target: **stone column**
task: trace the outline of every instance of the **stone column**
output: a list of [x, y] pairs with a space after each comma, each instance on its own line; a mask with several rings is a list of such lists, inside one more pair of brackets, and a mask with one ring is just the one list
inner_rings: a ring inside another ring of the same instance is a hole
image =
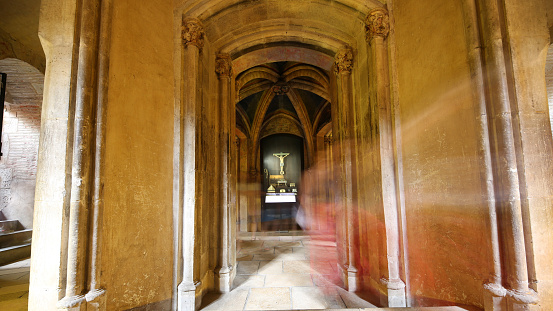
[[400, 276], [399, 225], [394, 154], [392, 124], [392, 116], [390, 96], [390, 88], [388, 62], [388, 49], [386, 40], [389, 32], [388, 12], [382, 8], [376, 8], [369, 13], [366, 19], [366, 38], [369, 45], [369, 57], [368, 64], [374, 69], [374, 73], [369, 80], [373, 84], [371, 88], [375, 93], [378, 116], [379, 140], [382, 195], [386, 233], [386, 271], [380, 271], [386, 273], [380, 281], [387, 287], [387, 301], [380, 301], [389, 307], [406, 307], [405, 290], [405, 285]]
[[498, 211], [498, 224], [500, 234], [499, 245], [502, 257], [502, 263], [503, 287], [498, 288], [496, 283], [492, 283], [486, 286], [485, 306], [486, 310], [529, 310], [531, 305], [537, 303], [537, 294], [529, 287], [524, 232], [523, 215], [521, 201], [521, 193], [517, 157], [517, 145], [515, 129], [518, 121], [513, 120], [513, 112], [510, 107], [517, 106], [511, 102], [510, 86], [507, 77], [511, 75], [508, 68], [507, 60], [510, 55], [505, 55], [504, 32], [501, 25], [505, 23], [504, 7], [500, 7], [499, 1], [489, 0], [483, 0], [479, 3], [481, 10], [480, 22], [484, 49], [485, 75], [488, 98], [488, 110], [492, 124], [490, 141], [492, 152], [493, 170], [495, 190], [496, 207]]
[[331, 133], [329, 136], [324, 137], [324, 165], [325, 173], [324, 186], [325, 186], [323, 199], [325, 204], [328, 204], [329, 208], [327, 210], [325, 230], [331, 231], [335, 231], [336, 222], [335, 209], [335, 205], [331, 198], [335, 195], [333, 187], [330, 183], [330, 179], [334, 170], [334, 163], [332, 160], [333, 156], [332, 151], [333, 138]]
[[179, 311], [195, 311], [195, 304], [196, 288], [201, 283], [194, 277], [198, 277], [195, 273], [195, 266], [196, 245], [195, 214], [197, 195], [197, 177], [196, 163], [197, 142], [196, 136], [199, 125], [200, 99], [198, 80], [200, 73], [200, 51], [203, 46], [204, 34], [203, 27], [198, 19], [184, 18], [182, 28], [183, 49], [182, 54], [182, 90], [180, 129], [180, 137], [181, 143], [179, 165], [182, 169], [180, 181], [180, 190], [183, 194], [182, 213], [180, 213], [182, 226], [182, 280], [177, 289], [178, 294], [177, 301]]
[[[229, 152], [230, 169], [229, 184], [229, 234], [229, 255], [230, 279], [229, 281], [231, 286], [236, 275], [236, 239], [238, 228], [238, 198], [237, 189], [239, 169], [239, 148], [239, 140], [236, 134], [236, 118], [235, 107], [232, 101], [229, 101], [229, 132], [229, 143], [230, 147]], [[234, 93], [231, 93], [230, 99], [235, 97]], [[231, 83], [231, 90], [235, 89], [234, 88]]]
[[219, 81], [218, 85], [219, 97], [218, 117], [219, 121], [219, 140], [218, 144], [219, 152], [220, 181], [219, 212], [219, 261], [216, 270], [218, 280], [216, 284], [221, 292], [229, 292], [231, 288], [230, 276], [231, 268], [229, 263], [230, 237], [230, 177], [231, 173], [230, 169], [231, 147], [230, 143], [232, 142], [229, 131], [230, 125], [230, 102], [231, 97], [230, 90], [230, 81], [232, 70], [229, 56], [225, 54], [223, 55], [218, 55], [216, 59], [215, 68]]
[[[67, 205], [70, 193], [68, 171], [71, 159], [68, 155], [71, 151], [71, 121], [73, 109], [70, 104], [73, 100], [72, 91], [75, 87], [70, 74], [75, 65], [76, 50], [73, 44], [78, 40], [76, 28], [76, 6], [75, 2], [63, 3], [61, 1], [43, 0], [41, 4], [41, 22], [39, 26], [39, 35], [45, 54], [48, 65], [45, 72], [43, 104], [42, 108], [40, 146], [38, 153], [38, 161], [34, 211], [34, 227], [32, 241], [32, 250], [31, 265], [28, 306], [29, 310], [56, 310], [56, 304], [64, 292], [67, 236]], [[60, 17], [54, 19], [49, 16]]]
[[358, 271], [356, 267], [357, 240], [358, 236], [356, 229], [357, 228], [356, 185], [356, 160], [354, 126], [354, 114], [353, 110], [351, 72], [353, 65], [353, 52], [349, 47], [340, 51], [336, 55], [335, 68], [336, 72], [339, 76], [339, 83], [340, 99], [337, 110], [338, 114], [337, 123], [337, 137], [340, 153], [340, 173], [341, 203], [345, 216], [343, 220], [345, 229], [345, 249], [347, 254], [344, 267], [344, 283], [349, 292], [358, 290]]
[[57, 304], [59, 309], [70, 310], [86, 310], [85, 295], [87, 291], [87, 269], [89, 238], [89, 219], [91, 207], [91, 196], [93, 181], [93, 172], [94, 166], [93, 153], [96, 93], [96, 78], [99, 29], [99, 2], [95, 0], [83, 1], [82, 8], [80, 26], [79, 50], [77, 66], [77, 75], [75, 105], [73, 124], [73, 146], [71, 173], [71, 196], [69, 208], [67, 263], [65, 295]]
[[316, 226], [310, 229], [314, 230], [325, 230], [326, 228], [325, 224], [328, 220], [326, 214], [329, 210], [317, 208], [319, 206], [324, 206], [326, 198], [323, 196], [328, 186], [325, 182], [327, 179], [323, 170], [326, 166], [325, 159], [325, 140], [324, 136], [315, 136], [315, 151], [314, 161], [309, 169], [307, 173], [313, 177], [309, 180], [313, 180], [316, 191], [312, 192], [316, 195], [311, 196], [312, 204], [310, 210], [310, 212], [316, 215], [314, 218], [318, 220], [314, 223]]
[[242, 139], [238, 136], [236, 139], [236, 150], [235, 154], [236, 158], [236, 163], [238, 171], [235, 187], [236, 187], [236, 194], [238, 197], [239, 202], [238, 207], [239, 205], [240, 232], [248, 232], [248, 201], [247, 194], [245, 186], [247, 181], [247, 172], [243, 168], [247, 163], [246, 156], [240, 156], [246, 153], [241, 151], [245, 148], [242, 147], [246, 145], [246, 139]]
[[98, 69], [97, 80], [98, 82], [95, 131], [96, 138], [94, 152], [94, 178], [92, 193], [91, 229], [90, 230], [91, 239], [90, 260], [90, 270], [89, 291], [85, 296], [87, 303], [87, 311], [98, 310], [105, 310], [106, 297], [102, 275], [101, 263], [102, 253], [101, 249], [103, 241], [103, 222], [104, 194], [103, 190], [105, 166], [105, 152], [106, 126], [109, 73], [109, 55], [111, 35], [111, 12], [112, 0], [101, 1], [100, 14], [100, 36], [98, 44]]
[[[498, 221], [495, 198], [493, 170], [491, 152], [490, 137], [490, 129], [488, 117], [489, 112], [487, 107], [485, 86], [484, 67], [482, 55], [482, 43], [481, 32], [478, 26], [478, 12], [477, 5], [475, 0], [464, 0], [463, 3], [464, 18], [467, 25], [474, 25], [471, 30], [466, 32], [466, 39], [469, 52], [468, 57], [472, 75], [471, 87], [475, 104], [475, 115], [479, 125], [478, 130], [478, 146], [480, 166], [480, 174], [482, 182], [481, 188], [485, 198], [488, 212], [486, 235], [489, 240], [488, 259], [492, 264], [492, 270], [486, 284], [484, 286], [486, 290], [485, 297], [485, 303], [492, 304], [491, 292], [504, 292], [502, 285], [501, 259], [499, 243]], [[485, 309], [490, 311], [490, 306]]]

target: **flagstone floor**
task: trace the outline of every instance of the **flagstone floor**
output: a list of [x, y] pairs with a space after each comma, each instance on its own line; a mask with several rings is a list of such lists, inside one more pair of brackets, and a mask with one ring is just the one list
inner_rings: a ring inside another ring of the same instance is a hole
[[26, 311], [28, 298], [29, 287], [30, 259], [26, 259], [9, 265], [1, 266], [0, 269], [0, 310], [19, 311]]
[[209, 293], [203, 298], [201, 310], [273, 310], [371, 308], [377, 308], [354, 293], [348, 292], [341, 288], [337, 268], [337, 254], [335, 242], [323, 237], [311, 237], [300, 232], [284, 234], [270, 233], [256, 236], [253, 240], [251, 235], [240, 235], [237, 244], [237, 269], [232, 291], [226, 294]]

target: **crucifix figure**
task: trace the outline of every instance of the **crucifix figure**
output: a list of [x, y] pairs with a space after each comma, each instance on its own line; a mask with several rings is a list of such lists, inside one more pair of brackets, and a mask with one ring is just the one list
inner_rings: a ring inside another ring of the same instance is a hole
[[280, 170], [279, 174], [282, 175], [284, 175], [284, 169], [283, 171], [284, 163], [284, 158], [290, 154], [288, 153], [284, 153], [280, 152], [282, 153], [276, 153], [272, 155], [280, 159]]

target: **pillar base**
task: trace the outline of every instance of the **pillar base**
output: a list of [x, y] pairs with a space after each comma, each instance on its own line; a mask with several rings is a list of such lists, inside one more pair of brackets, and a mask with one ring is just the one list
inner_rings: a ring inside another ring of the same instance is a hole
[[231, 291], [231, 269], [228, 267], [224, 267], [219, 270], [215, 275], [216, 278], [215, 283], [216, 286], [218, 291], [222, 293], [227, 293]]
[[75, 296], [67, 296], [57, 302], [57, 308], [61, 310], [72, 311], [85, 311], [86, 309], [86, 303], [82, 303], [86, 301], [85, 296], [86, 295], [77, 295]]
[[506, 293], [506, 289], [501, 286], [497, 284], [492, 283], [484, 284], [484, 311], [490, 311], [507, 310], [506, 300], [505, 299]]
[[359, 283], [358, 270], [354, 267], [353, 266], [349, 266], [344, 272], [345, 272], [345, 276], [346, 282], [344, 282], [346, 289], [350, 292], [354, 292], [358, 291], [359, 287]]
[[529, 290], [523, 293], [506, 289], [502, 286], [490, 283], [484, 285], [485, 292], [484, 293], [484, 311], [535, 311], [539, 310], [538, 301], [538, 296], [533, 290]]
[[406, 303], [405, 284], [402, 280], [398, 279], [394, 280], [382, 279], [379, 281], [386, 286], [386, 296], [381, 298], [381, 304], [386, 306], [390, 308], [401, 307], [407, 307]]
[[201, 299], [196, 299], [196, 291], [197, 287], [202, 283], [198, 282], [192, 283], [190, 282], [183, 282], [177, 286], [177, 291], [178, 295], [177, 300], [177, 311], [195, 311], [200, 307], [201, 303]]
[[106, 308], [106, 297], [105, 293], [106, 291], [102, 289], [97, 289], [91, 291], [85, 295], [85, 296], [87, 303], [87, 311], [98, 311], [105, 310]]
[[520, 292], [511, 290], [507, 290], [507, 299], [508, 311], [535, 311], [539, 310], [539, 306], [537, 305], [538, 301], [538, 297], [537, 293], [530, 289], [525, 292]]

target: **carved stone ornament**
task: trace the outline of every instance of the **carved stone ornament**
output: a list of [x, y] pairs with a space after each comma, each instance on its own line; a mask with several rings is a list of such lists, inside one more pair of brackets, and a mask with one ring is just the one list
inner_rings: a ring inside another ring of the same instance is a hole
[[336, 54], [335, 61], [335, 69], [336, 73], [350, 73], [353, 67], [353, 53], [351, 49], [347, 48], [342, 50], [341, 50]]
[[232, 68], [230, 59], [229, 55], [225, 54], [219, 54], [221, 55], [217, 55], [215, 66], [215, 70], [218, 75], [221, 76], [230, 76], [232, 72]]
[[183, 20], [182, 30], [182, 34], [183, 42], [185, 47], [191, 44], [197, 46], [200, 50], [203, 46], [204, 42], [204, 32], [203, 27], [200, 21], [196, 19], [191, 18], [187, 18]]
[[379, 37], [386, 38], [390, 30], [388, 13], [386, 9], [382, 8], [377, 8], [370, 11], [365, 21], [366, 27], [365, 25], [366, 35], [366, 40], [369, 41], [374, 37]]
[[272, 91], [277, 95], [283, 95], [289, 92], [290, 90], [290, 88], [288, 84], [281, 82], [279, 82], [272, 87]]

